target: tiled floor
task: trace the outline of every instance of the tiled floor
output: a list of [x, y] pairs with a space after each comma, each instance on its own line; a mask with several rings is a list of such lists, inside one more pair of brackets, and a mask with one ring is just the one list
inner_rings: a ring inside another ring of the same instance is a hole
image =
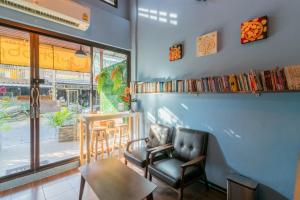
[[[3, 200], [70, 200], [74, 200], [78, 199], [80, 180], [80, 174], [78, 170], [74, 170], [69, 172], [49, 178], [30, 184], [1, 193], [0, 194], [0, 199]], [[201, 199], [202, 200], [226, 200], [226, 195], [220, 192], [211, 189], [207, 191], [203, 185], [198, 183], [186, 188], [184, 195], [184, 199], [191, 200]], [[157, 189], [154, 193], [154, 200], [173, 200], [177, 199], [177, 193], [172, 189], [166, 185], [154, 179], [153, 178], [153, 182], [158, 185]], [[96, 200], [98, 199], [87, 183], [86, 185], [83, 198], [85, 200]], [[142, 175], [143, 171], [130, 164], [128, 166]]]

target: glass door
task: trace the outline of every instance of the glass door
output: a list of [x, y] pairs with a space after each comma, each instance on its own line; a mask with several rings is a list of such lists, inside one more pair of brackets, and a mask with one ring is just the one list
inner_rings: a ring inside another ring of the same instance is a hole
[[46, 165], [64, 161], [71, 161], [79, 156], [79, 117], [82, 113], [99, 112], [115, 112], [128, 109], [129, 101], [129, 92], [128, 87], [129, 81], [128, 54], [84, 45], [38, 34], [0, 26], [0, 180], [6, 179], [26, 171], [35, 171]]
[[31, 153], [33, 152], [32, 146], [33, 130], [34, 129], [32, 121], [30, 118], [31, 79], [30, 46], [30, 33], [0, 26], [0, 178], [3, 177], [19, 173], [31, 169], [33, 165]]
[[39, 131], [40, 139], [40, 166], [49, 164], [73, 158], [79, 156], [79, 115], [83, 112], [89, 112], [90, 108], [91, 78], [91, 66], [90, 47], [62, 40], [44, 36], [39, 36], [39, 77], [43, 82], [40, 86], [40, 127]]

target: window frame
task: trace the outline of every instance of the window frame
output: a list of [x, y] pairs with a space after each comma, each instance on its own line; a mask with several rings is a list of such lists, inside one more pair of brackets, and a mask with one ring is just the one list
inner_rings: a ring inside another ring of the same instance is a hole
[[[93, 47], [107, 50], [112, 51], [123, 54], [127, 55], [127, 76], [128, 74], [127, 84], [129, 87], [131, 79], [131, 51], [123, 49], [95, 42], [77, 37], [72, 36], [65, 34], [36, 27], [5, 19], [0, 19], [0, 26], [2, 26], [28, 32], [30, 35], [43, 36], [48, 36], [54, 38], [76, 43], [84, 45], [89, 46], [93, 49]], [[35, 164], [39, 162], [39, 147], [40, 143], [39, 138], [39, 133], [37, 137], [38, 141], [35, 143], [31, 143], [31, 169], [14, 174], [6, 176], [0, 177], [0, 184], [5, 182], [36, 173], [52, 168], [74, 162], [80, 162], [79, 155], [75, 157], [46, 165], [40, 166]], [[91, 91], [93, 91], [93, 72], [93, 68], [92, 66], [93, 62], [92, 51], [91, 52]], [[35, 137], [32, 129], [31, 131], [31, 137]], [[38, 41], [33, 48], [37, 48]], [[37, 148], [37, 150], [33, 151], [34, 148]]]

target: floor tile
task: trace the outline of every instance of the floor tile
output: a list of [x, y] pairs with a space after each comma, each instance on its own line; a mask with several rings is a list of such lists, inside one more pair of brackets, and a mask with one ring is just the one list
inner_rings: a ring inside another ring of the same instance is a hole
[[11, 200], [11, 195], [6, 195], [4, 196], [3, 194], [1, 197], [0, 195], [0, 200]]
[[25, 190], [15, 193], [12, 194], [11, 197], [12, 200], [45, 200], [44, 194], [42, 188], [31, 188], [33, 189], [29, 189]]
[[66, 179], [67, 182], [71, 184], [69, 185], [71, 185], [74, 190], [74, 188], [78, 188], [80, 187], [80, 183], [81, 177], [79, 173], [75, 175], [73, 175], [71, 176]]
[[53, 197], [47, 198], [47, 200], [74, 200], [72, 199], [77, 200], [78, 198], [78, 196], [77, 196], [75, 191], [73, 190], [68, 190], [70, 191], [66, 191], [60, 194]]
[[[0, 200], [73, 200], [77, 200], [79, 195], [80, 181], [81, 176], [79, 170], [72, 171], [72, 172], [54, 176], [32, 184], [21, 187], [16, 188], [0, 194]], [[184, 200], [226, 200], [226, 195], [223, 193], [212, 189], [206, 190], [205, 186], [199, 182], [195, 184], [191, 185], [184, 190]], [[158, 186], [154, 193], [154, 200], [176, 200], [178, 196], [177, 192], [164, 183], [163, 183], [154, 177], [153, 182]], [[86, 182], [83, 196], [83, 200], [98, 200], [96, 195]], [[128, 167], [135, 171], [142, 176], [144, 173], [143, 169], [138, 168], [130, 163], [128, 163]], [[122, 161], [124, 164], [124, 159]]]
[[65, 192], [72, 190], [72, 187], [70, 183], [65, 180], [61, 180], [63, 181], [55, 181], [55, 183], [50, 183], [46, 185], [43, 185], [43, 189], [46, 200], [47, 199], [57, 196], [64, 193]]
[[99, 200], [98, 198], [91, 188], [88, 186], [89, 187], [85, 187], [83, 195], [83, 200]]

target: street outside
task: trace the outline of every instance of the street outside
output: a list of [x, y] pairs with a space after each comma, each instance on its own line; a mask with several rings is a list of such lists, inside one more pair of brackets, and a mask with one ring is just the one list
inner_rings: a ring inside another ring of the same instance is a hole
[[[30, 123], [29, 118], [17, 121], [5, 122], [6, 130], [0, 130], [0, 177], [28, 169], [29, 169], [30, 165]], [[56, 128], [50, 125], [46, 117], [41, 117], [40, 122], [40, 159], [41, 165], [43, 165], [67, 159], [79, 155], [79, 141], [63, 142], [59, 142], [57, 133]]]

